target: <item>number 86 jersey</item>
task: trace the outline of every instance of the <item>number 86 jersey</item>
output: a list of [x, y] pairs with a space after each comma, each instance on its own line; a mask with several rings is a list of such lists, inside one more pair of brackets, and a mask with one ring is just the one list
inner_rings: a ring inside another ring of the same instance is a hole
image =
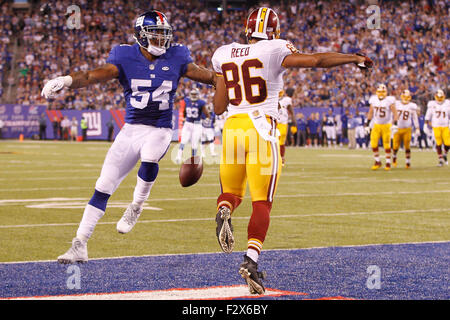
[[212, 62], [214, 70], [218, 76], [223, 76], [228, 93], [229, 102], [228, 109], [228, 117], [236, 114], [245, 113], [258, 109], [262, 110], [266, 114], [278, 120], [278, 105], [279, 93], [283, 88], [283, 74], [286, 69], [281, 64], [286, 56], [296, 51], [290, 42], [280, 39], [274, 39], [272, 40], [261, 40], [252, 44], [239, 44], [235, 42], [230, 44], [219, 47], [215, 52], [212, 58]]

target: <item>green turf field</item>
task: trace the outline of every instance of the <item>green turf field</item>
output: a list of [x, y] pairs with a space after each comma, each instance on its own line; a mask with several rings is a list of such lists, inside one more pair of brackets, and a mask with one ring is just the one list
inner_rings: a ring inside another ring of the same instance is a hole
[[[370, 170], [373, 160], [369, 150], [286, 148], [287, 165], [283, 169], [272, 211], [270, 228], [263, 249], [300, 248], [331, 246], [438, 241], [450, 241], [450, 167], [438, 168], [436, 153], [412, 150], [412, 169], [404, 169], [404, 153], [399, 151], [399, 166], [386, 173], [382, 168], [374, 172]], [[69, 143], [64, 142], [0, 141], [0, 262], [13, 261], [52, 260], [69, 248], [82, 216], [83, 208], [91, 196], [105, 156], [110, 144], [106, 142]], [[215, 203], [220, 191], [217, 164], [206, 164], [201, 180], [193, 187], [183, 188], [178, 183], [178, 167], [170, 160], [173, 146], [161, 162], [159, 175], [149, 200], [139, 222], [131, 233], [123, 235], [117, 233], [115, 225], [131, 200], [138, 166], [129, 175], [110, 199], [106, 213], [97, 226], [88, 246], [89, 258], [180, 253], [215, 252], [220, 251], [215, 235]], [[243, 203], [233, 215], [236, 241], [235, 251], [246, 250], [246, 233], [251, 204], [247, 196]]]

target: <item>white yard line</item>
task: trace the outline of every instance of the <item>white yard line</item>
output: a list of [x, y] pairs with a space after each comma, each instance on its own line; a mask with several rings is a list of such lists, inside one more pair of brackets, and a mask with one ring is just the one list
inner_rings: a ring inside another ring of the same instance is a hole
[[[407, 214], [414, 213], [437, 212], [445, 212], [449, 210], [445, 208], [434, 208], [430, 209], [395, 210], [377, 211], [355, 212], [329, 212], [323, 213], [301, 214], [277, 215], [271, 215], [271, 219], [288, 218], [298, 218], [321, 217], [347, 216], [364, 215], [394, 214]], [[137, 222], [141, 224], [148, 223], [160, 223], [183, 222], [210, 221], [214, 221], [215, 217], [210, 217], [206, 218], [193, 218], [171, 219], [140, 220]], [[0, 229], [19, 228], [49, 227], [72, 226], [76, 226], [80, 224], [78, 223], [59, 223], [37, 224], [7, 225], [0, 225]], [[248, 220], [251, 216], [233, 216], [233, 220]], [[99, 222], [98, 225], [105, 225], [116, 224], [118, 221], [111, 221], [107, 222]], [[149, 207], [150, 210], [156, 210], [160, 208]]]

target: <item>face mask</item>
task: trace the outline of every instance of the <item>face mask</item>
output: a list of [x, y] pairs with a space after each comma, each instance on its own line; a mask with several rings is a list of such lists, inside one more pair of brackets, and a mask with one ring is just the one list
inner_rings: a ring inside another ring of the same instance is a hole
[[150, 45], [146, 48], [149, 53], [155, 56], [160, 56], [166, 53], [166, 48], [157, 47], [152, 45]]

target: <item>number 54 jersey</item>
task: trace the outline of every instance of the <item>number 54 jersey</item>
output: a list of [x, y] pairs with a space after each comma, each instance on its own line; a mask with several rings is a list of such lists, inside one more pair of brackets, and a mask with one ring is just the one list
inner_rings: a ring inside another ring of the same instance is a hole
[[188, 64], [193, 61], [187, 47], [177, 44], [173, 44], [164, 54], [153, 61], [148, 60], [141, 52], [138, 44], [132, 45], [120, 45], [116, 46], [112, 49], [106, 62], [110, 64], [114, 64], [119, 70], [119, 81], [123, 88], [126, 104], [126, 113], [125, 122], [132, 124], [141, 124], [167, 128], [172, 128], [172, 114], [174, 97], [180, 77], [186, 73]]
[[252, 44], [243, 44], [233, 43], [219, 47], [215, 52], [212, 58], [213, 67], [218, 76], [223, 76], [227, 87], [229, 100], [228, 111], [228, 117], [232, 116], [236, 114], [245, 113], [258, 109], [262, 110], [266, 114], [278, 120], [278, 105], [279, 93], [283, 88], [283, 74], [286, 69], [281, 64], [286, 56], [297, 51], [290, 42], [280, 39], [262, 40]]

